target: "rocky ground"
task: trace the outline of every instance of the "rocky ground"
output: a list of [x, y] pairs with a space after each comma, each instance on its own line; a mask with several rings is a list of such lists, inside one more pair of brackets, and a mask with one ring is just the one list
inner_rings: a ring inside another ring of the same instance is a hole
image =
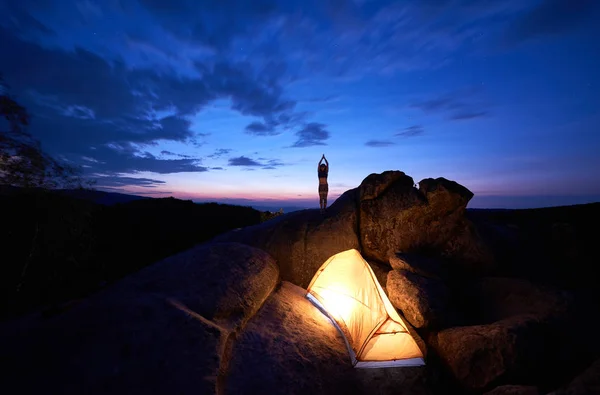
[[[466, 206], [473, 194], [457, 183], [443, 179], [422, 179], [417, 190], [412, 179], [401, 172], [387, 172], [368, 176], [359, 187], [346, 192], [322, 216], [318, 210], [305, 210], [280, 216], [258, 225], [231, 232], [139, 271], [108, 288], [51, 316], [32, 314], [0, 325], [0, 347], [4, 360], [3, 387], [22, 393], [91, 394], [149, 393], [254, 394], [434, 394], [457, 393], [488, 394], [584, 394], [600, 392], [598, 344], [594, 336], [599, 327], [590, 281], [560, 283], [526, 268], [519, 272], [517, 263], [528, 264], [522, 257], [531, 223], [524, 226], [499, 225], [497, 218], [467, 215]], [[425, 367], [382, 369], [353, 369], [342, 338], [333, 325], [305, 297], [305, 289], [320, 265], [333, 254], [355, 247], [369, 261], [392, 302], [428, 355]], [[557, 248], [567, 273], [570, 265], [581, 268], [598, 258], [567, 237], [568, 248]], [[549, 271], [561, 273], [546, 250], [525, 255], [554, 265]], [[582, 230], [565, 227], [563, 220], [554, 234], [571, 235]], [[538, 260], [531, 265], [544, 268]], [[577, 257], [577, 264], [567, 259]]]

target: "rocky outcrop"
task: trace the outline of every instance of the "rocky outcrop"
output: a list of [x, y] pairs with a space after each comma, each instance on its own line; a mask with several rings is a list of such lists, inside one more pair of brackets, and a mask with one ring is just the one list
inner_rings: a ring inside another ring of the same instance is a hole
[[223, 371], [228, 348], [235, 334], [260, 307], [277, 284], [278, 271], [274, 260], [262, 251], [238, 243], [202, 245], [169, 258], [128, 277], [62, 313], [45, 319], [35, 314], [0, 326], [0, 346], [4, 360], [11, 362], [3, 367], [4, 388], [18, 388], [21, 393], [90, 394], [115, 394], [216, 393]]
[[160, 293], [178, 301], [196, 313], [232, 331], [240, 327], [255, 313], [275, 287], [279, 277], [278, 267], [273, 258], [261, 250], [237, 243], [212, 243], [199, 246], [170, 257], [154, 265], [150, 266], [139, 274], [125, 279], [119, 284], [119, 288], [143, 292]]
[[437, 279], [427, 278], [406, 270], [401, 269], [399, 270], [393, 270], [389, 272], [386, 286], [388, 295], [391, 302], [397, 309], [401, 310], [408, 321], [412, 325], [416, 328], [436, 328], [448, 326], [454, 321], [450, 304], [450, 294], [449, 290], [443, 282]]
[[429, 341], [457, 380], [463, 387], [472, 390], [482, 390], [494, 384], [501, 384], [509, 382], [532, 381], [546, 385], [569, 370], [564, 368], [573, 362], [578, 354], [581, 346], [576, 340], [576, 333], [568, 329], [572, 326], [569, 310], [571, 298], [563, 292], [540, 286], [521, 279], [499, 278], [488, 277], [477, 280], [472, 286], [471, 301], [476, 307], [475, 311], [480, 325], [462, 326], [442, 330]]
[[490, 267], [493, 262], [492, 256], [478, 236], [473, 225], [464, 217], [466, 205], [473, 195], [468, 189], [455, 182], [443, 178], [425, 179], [419, 182], [419, 189], [415, 189], [413, 179], [402, 172], [395, 172], [372, 174], [363, 180], [359, 188], [360, 204], [359, 231], [364, 256], [386, 262], [397, 252], [419, 253], [426, 252], [450, 258], [470, 268]]
[[[311, 209], [278, 216], [264, 223], [222, 235], [209, 244], [199, 246], [152, 265], [93, 296], [50, 316], [33, 315], [0, 325], [0, 348], [3, 358], [11, 362], [3, 370], [5, 388], [18, 388], [23, 393], [91, 394], [118, 393], [284, 393], [413, 394], [452, 393], [531, 394], [555, 388], [572, 378], [574, 371], [596, 354], [587, 351], [596, 338], [595, 327], [585, 323], [596, 316], [595, 292], [577, 294], [580, 306], [573, 312], [574, 295], [521, 279], [465, 275], [464, 269], [488, 268], [492, 260], [471, 223], [465, 219], [464, 210], [472, 194], [459, 184], [443, 179], [425, 179], [415, 188], [412, 179], [401, 172], [385, 172], [368, 176], [359, 187], [346, 192], [323, 214]], [[351, 248], [360, 249], [395, 306], [428, 342], [426, 346], [410, 324], [408, 328], [423, 351], [430, 350], [425, 367], [394, 369], [353, 369], [343, 339], [329, 320], [305, 298], [305, 288], [321, 264], [332, 255]], [[597, 388], [598, 363], [555, 394], [594, 392]], [[574, 237], [570, 229], [557, 228], [553, 230], [560, 238], [563, 233]]]
[[533, 316], [517, 316], [487, 325], [478, 325], [449, 328], [441, 331], [430, 342], [461, 386], [469, 390], [482, 390], [494, 383], [499, 383], [501, 379], [526, 377], [531, 374], [531, 369], [535, 370], [545, 346], [543, 324]]
[[364, 255], [385, 262], [388, 256], [397, 251], [409, 251], [415, 247], [416, 234], [424, 224], [413, 221], [414, 212], [425, 213], [427, 206], [426, 198], [415, 188], [413, 178], [400, 171], [387, 171], [380, 174], [372, 174], [365, 178], [358, 188], [359, 192], [360, 237]]
[[465, 218], [464, 210], [472, 195], [469, 190], [454, 182], [442, 178], [422, 180], [419, 184], [421, 189], [416, 189], [412, 178], [399, 171], [387, 171], [380, 174], [371, 174], [363, 180], [359, 187], [347, 191], [334, 202], [323, 215], [317, 210], [304, 210], [283, 215], [263, 223], [219, 236], [214, 240], [239, 242], [263, 249], [276, 259], [280, 267], [282, 279], [303, 287], [307, 286], [321, 264], [334, 254], [353, 248], [358, 249], [367, 260], [387, 263], [395, 253], [419, 253], [426, 251], [431, 254], [444, 257], [470, 268], [482, 268], [491, 266], [492, 259], [470, 222]]
[[335, 254], [352, 248], [360, 249], [357, 234], [357, 223], [355, 190], [350, 190], [336, 200], [323, 216], [318, 210], [303, 210], [280, 216], [256, 226], [249, 227], [217, 237], [214, 241], [233, 241], [243, 243], [263, 249], [275, 258], [280, 268], [281, 278], [303, 287], [307, 287], [318, 269], [328, 258]]
[[120, 294], [87, 303], [83, 303], [77, 308], [47, 321], [31, 323], [36, 326], [20, 326], [18, 332], [7, 333], [3, 329], [0, 344], [5, 363], [3, 369], [3, 388], [9, 392], [12, 388], [23, 394], [122, 394], [139, 393], [154, 394], [177, 393], [194, 393], [215, 394], [223, 356], [231, 335], [227, 330], [180, 306], [175, 305], [160, 295]]

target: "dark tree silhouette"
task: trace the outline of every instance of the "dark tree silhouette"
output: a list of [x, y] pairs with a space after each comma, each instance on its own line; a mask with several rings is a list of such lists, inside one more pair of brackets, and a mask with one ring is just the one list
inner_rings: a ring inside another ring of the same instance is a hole
[[92, 183], [84, 180], [81, 175], [81, 169], [59, 161], [43, 151], [40, 142], [30, 135], [26, 129], [30, 122], [30, 115], [25, 108], [21, 105], [10, 95], [8, 86], [0, 74], [0, 117], [6, 119], [8, 128], [5, 129], [5, 125], [0, 125], [0, 185], [7, 185], [16, 187], [49, 189], [66, 188], [90, 188]]

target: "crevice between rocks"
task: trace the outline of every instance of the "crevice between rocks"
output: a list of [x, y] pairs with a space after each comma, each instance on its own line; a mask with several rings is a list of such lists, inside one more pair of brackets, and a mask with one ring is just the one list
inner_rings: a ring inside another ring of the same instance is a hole
[[363, 248], [362, 238], [360, 228], [361, 230], [361, 217], [360, 202], [361, 204], [360, 197], [360, 187], [358, 188], [357, 188], [354, 194], [355, 205], [356, 217], [355, 233], [357, 237], [358, 244], [359, 250], [361, 254], [362, 255], [364, 251]]

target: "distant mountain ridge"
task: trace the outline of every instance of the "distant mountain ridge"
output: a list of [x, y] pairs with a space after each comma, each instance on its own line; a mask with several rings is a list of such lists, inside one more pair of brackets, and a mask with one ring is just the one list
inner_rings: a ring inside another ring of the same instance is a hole
[[[73, 189], [56, 190], [56, 192], [63, 195], [80, 199], [107, 206], [112, 206], [116, 204], [128, 203], [128, 202], [147, 199], [155, 199], [152, 197], [115, 192], [111, 192], [99, 190]], [[281, 208], [286, 213], [307, 209], [307, 207], [300, 206], [275, 206], [244, 204], [236, 204], [229, 202], [214, 201], [214, 203], [251, 207], [259, 211], [278, 212]], [[9, 195], [18, 192], [21, 188], [0, 185], [0, 195]], [[204, 204], [210, 202], [193, 202], [197, 204]]]
[[[95, 190], [79, 189], [59, 189], [52, 192], [71, 197], [86, 200], [98, 204], [109, 206], [120, 203], [125, 203], [136, 200], [149, 199], [149, 197], [113, 192]], [[22, 188], [4, 185], [0, 185], [0, 195], [11, 195], [23, 190]]]
[[[116, 204], [145, 199], [154, 199], [153, 197], [141, 196], [132, 194], [128, 194], [95, 190], [87, 190], [74, 189], [70, 190], [61, 190], [60, 193], [73, 197], [88, 200], [98, 204], [109, 206]], [[276, 212], [282, 209], [286, 213], [307, 209], [307, 207], [295, 206], [260, 206], [249, 204], [235, 204], [228, 202], [221, 202], [215, 199], [214, 203], [243, 206], [251, 207], [259, 211], [265, 211]], [[193, 202], [197, 204], [204, 204], [210, 202]], [[178, 199], [182, 201], [186, 199]]]
[[72, 197], [87, 200], [99, 204], [109, 206], [121, 203], [125, 203], [138, 200], [151, 199], [150, 197], [113, 192], [95, 190], [75, 189], [68, 189], [66, 190], [59, 190], [58, 193]]

